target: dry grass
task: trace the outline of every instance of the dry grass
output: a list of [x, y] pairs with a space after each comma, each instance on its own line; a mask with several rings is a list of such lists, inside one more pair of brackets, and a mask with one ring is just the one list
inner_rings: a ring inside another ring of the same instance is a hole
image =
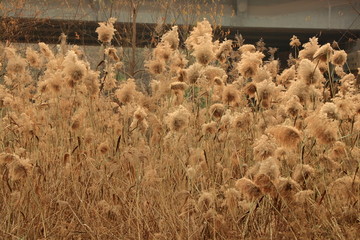
[[[262, 42], [254, 46], [228, 41], [221, 43], [213, 41], [211, 25], [205, 21], [198, 24], [186, 42], [189, 55], [180, 49], [176, 27], [163, 38], [146, 65], [153, 75], [151, 95], [141, 92], [132, 79], [120, 83], [115, 79], [116, 73], [123, 65], [114, 48], [105, 50], [105, 64], [100, 71], [91, 70], [80, 49], [65, 45], [64, 36], [59, 52], [54, 53], [44, 44], [40, 44], [39, 51], [30, 49], [22, 53], [9, 46], [1, 47], [1, 71], [3, 75], [0, 87], [0, 153], [1, 186], [0, 215], [0, 239], [356, 239], [360, 234], [360, 191], [359, 166], [360, 101], [359, 88], [355, 84], [355, 76], [344, 71], [346, 53], [333, 48], [329, 45], [319, 46], [315, 37], [299, 50], [300, 44], [295, 36], [291, 39], [296, 55], [289, 60], [290, 66], [279, 74], [279, 62], [274, 58], [274, 48], [268, 61]], [[113, 31], [111, 21], [97, 28], [106, 49], [110, 47]]]

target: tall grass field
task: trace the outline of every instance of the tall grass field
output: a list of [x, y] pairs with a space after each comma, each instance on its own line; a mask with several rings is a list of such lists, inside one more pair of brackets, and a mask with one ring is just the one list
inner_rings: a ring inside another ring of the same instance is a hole
[[253, 45], [240, 40], [214, 40], [212, 27], [207, 20], [196, 23], [185, 42], [180, 42], [176, 25], [161, 37], [158, 44], [146, 57], [145, 68], [151, 78], [150, 84], [145, 86], [140, 79], [127, 78], [120, 81], [118, 77], [126, 68], [121, 49], [112, 45], [115, 19], [109, 19], [96, 29], [104, 57], [96, 68], [91, 68], [81, 48], [69, 45], [64, 34], [57, 48], [51, 48], [44, 42], [20, 52], [9, 42], [1, 44], [0, 52], [0, 239], [149, 239], [154, 240], [181, 239], [252, 239], [256, 240], [319, 239], [360, 239], [360, 95], [356, 75], [349, 71], [346, 52], [335, 43], [320, 45], [315, 36], [303, 44], [295, 35], [288, 41], [292, 54], [282, 66], [276, 56], [276, 48], [265, 48], [263, 41]]

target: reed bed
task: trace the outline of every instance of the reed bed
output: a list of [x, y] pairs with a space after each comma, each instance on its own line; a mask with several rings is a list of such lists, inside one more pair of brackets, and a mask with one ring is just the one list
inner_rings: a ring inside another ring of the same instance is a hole
[[336, 43], [319, 45], [316, 36], [303, 45], [295, 35], [289, 42], [293, 52], [285, 69], [280, 69], [280, 62], [275, 57], [276, 48], [266, 48], [261, 40], [257, 45], [245, 44], [241, 39], [218, 41], [213, 40], [213, 29], [208, 21], [199, 22], [192, 30], [183, 47], [179, 46], [178, 30], [176, 26], [163, 35], [144, 65], [151, 76], [149, 91], [144, 91], [135, 79], [117, 80], [118, 73], [126, 68], [119, 48], [111, 45], [115, 30], [113, 24], [114, 18], [96, 28], [104, 53], [104, 62], [93, 70], [79, 47], [68, 45], [64, 34], [57, 51], [53, 51], [44, 42], [23, 52], [18, 51], [8, 43], [1, 46], [0, 123], [0, 197], [0, 239], [357, 239], [360, 235], [360, 186], [359, 169], [360, 97], [355, 75], [349, 72], [346, 63], [346, 52], [339, 49]]

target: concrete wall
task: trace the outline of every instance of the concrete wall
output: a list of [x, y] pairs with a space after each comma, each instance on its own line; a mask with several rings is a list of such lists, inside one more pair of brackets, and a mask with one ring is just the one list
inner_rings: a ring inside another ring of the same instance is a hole
[[[140, 6], [137, 21], [139, 23], [156, 23], [163, 20], [167, 23], [186, 24], [192, 24], [198, 20], [206, 17], [213, 22], [223, 26], [244, 27], [289, 28], [328, 29], [360, 29], [360, 19], [359, 15], [360, 7], [360, 1], [338, 0], [171, 0], [167, 1], [163, 0], [147, 0]], [[10, 14], [26, 17], [32, 17], [36, 16], [42, 18], [83, 20], [90, 21], [104, 21], [111, 16], [117, 17], [118, 21], [125, 22], [131, 21], [131, 12], [128, 7], [129, 0], [26, 0], [22, 10]], [[14, 0], [9, 1], [5, 1], [4, 5], [10, 5]]]

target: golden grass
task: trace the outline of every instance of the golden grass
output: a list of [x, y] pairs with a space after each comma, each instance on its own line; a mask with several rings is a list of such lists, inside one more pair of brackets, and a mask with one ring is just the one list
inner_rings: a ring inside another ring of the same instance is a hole
[[214, 42], [210, 24], [206, 21], [199, 23], [186, 42], [187, 51], [178, 48], [179, 44], [176, 26], [164, 36], [146, 65], [153, 78], [151, 82], [151, 95], [141, 92], [132, 78], [120, 83], [115, 78], [117, 69], [124, 67], [114, 48], [110, 46], [113, 32], [112, 20], [96, 29], [104, 43], [105, 65], [100, 71], [91, 70], [78, 48], [67, 46], [62, 40], [61, 49], [56, 54], [41, 42], [39, 51], [28, 49], [25, 55], [8, 45], [0, 49], [3, 75], [0, 87], [0, 168], [1, 172], [0, 189], [0, 239], [356, 239], [360, 234], [360, 190], [359, 167], [360, 95], [354, 76], [343, 69], [347, 54], [328, 45], [319, 46], [315, 37], [298, 52], [299, 41], [294, 35], [290, 46], [297, 48], [288, 68], [279, 73], [279, 62], [273, 58], [275, 49], [271, 49], [270, 59], [266, 60], [264, 47], [261, 43], [257, 46]]

